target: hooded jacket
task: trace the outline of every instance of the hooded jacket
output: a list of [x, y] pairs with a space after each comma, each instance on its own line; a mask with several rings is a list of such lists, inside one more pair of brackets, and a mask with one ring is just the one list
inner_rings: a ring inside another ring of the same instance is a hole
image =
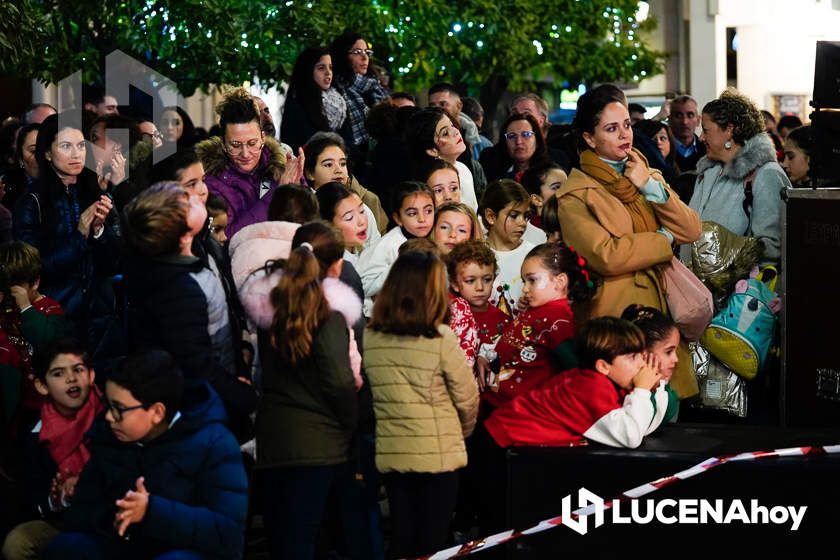
[[[781, 255], [781, 191], [791, 187], [788, 177], [777, 162], [774, 147], [768, 135], [760, 133], [748, 140], [727, 166], [706, 156], [697, 163], [698, 176], [689, 206], [699, 214], [702, 221], [715, 221], [736, 234], [756, 237], [761, 241], [765, 250], [761, 264], [778, 263]], [[745, 186], [748, 176], [754, 171], [752, 185], [753, 199], [749, 217], [744, 209]], [[689, 247], [683, 247], [682, 257], [686, 257]]]
[[[267, 220], [269, 207], [274, 189], [278, 186], [285, 167], [288, 156], [279, 143], [272, 138], [266, 137], [259, 162], [254, 170], [249, 173], [243, 172], [232, 162], [225, 152], [222, 138], [214, 137], [196, 144], [196, 151], [205, 169], [206, 174], [205, 181], [210, 193], [223, 199], [228, 205], [228, 224], [226, 232], [229, 239], [244, 226]], [[261, 183], [268, 183], [269, 192], [260, 197]]]
[[237, 442], [225, 426], [225, 412], [219, 397], [208, 384], [199, 380], [186, 390], [179, 417], [174, 420], [167, 431], [151, 441], [126, 443], [117, 440], [104, 417], [100, 416], [89, 433], [93, 451], [76, 487], [71, 507], [65, 515], [65, 530], [95, 533], [119, 538], [114, 528], [115, 502], [136, 487], [136, 479], [143, 475], [150, 496], [147, 511], [142, 522], [129, 526], [128, 533], [133, 536], [130, 546], [151, 558], [169, 550], [182, 549], [194, 550], [209, 558], [234, 559], [242, 557], [248, 498], [246, 476]]

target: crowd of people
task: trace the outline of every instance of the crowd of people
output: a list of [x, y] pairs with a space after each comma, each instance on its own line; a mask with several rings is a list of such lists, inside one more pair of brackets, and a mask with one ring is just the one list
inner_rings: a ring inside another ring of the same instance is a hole
[[[98, 88], [87, 89], [81, 126], [42, 103], [3, 123], [4, 153], [0, 213], [0, 368], [3, 484], [22, 489], [3, 526], [5, 558], [241, 558], [248, 525], [260, 514], [272, 558], [312, 558], [325, 547], [346, 558], [403, 558], [432, 553], [464, 534], [504, 530], [505, 496], [500, 489], [507, 447], [523, 445], [568, 446], [587, 441], [633, 448], [663, 424], [680, 420], [680, 402], [699, 393], [692, 360], [669, 307], [663, 271], [676, 255], [687, 259], [707, 220], [760, 242], [760, 264], [780, 264], [781, 190], [810, 182], [808, 164], [814, 146], [808, 127], [769, 120], [744, 96], [731, 88], [703, 106], [687, 94], [668, 101], [652, 120], [612, 84], [597, 86], [581, 96], [573, 126], [553, 125], [546, 101], [531, 92], [515, 97], [495, 143], [483, 135], [483, 107], [447, 83], [428, 90], [429, 107], [419, 108], [413, 95], [387, 89], [371, 64], [372, 51], [364, 36], [346, 30], [327, 46], [305, 49], [294, 66], [278, 134], [266, 103], [241, 88], [229, 89], [216, 108], [219, 127], [203, 132], [181, 107], [167, 107], [157, 123]], [[389, 526], [383, 531], [380, 489], [387, 495]], [[173, 156], [155, 158], [168, 145]]]

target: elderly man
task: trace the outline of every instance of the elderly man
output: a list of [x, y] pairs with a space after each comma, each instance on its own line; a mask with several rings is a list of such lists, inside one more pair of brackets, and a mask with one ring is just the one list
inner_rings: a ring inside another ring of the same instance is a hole
[[676, 98], [672, 101], [670, 110], [669, 125], [676, 140], [675, 146], [676, 152], [676, 163], [682, 172], [695, 170], [698, 160], [707, 153], [705, 146], [699, 139], [695, 132], [701, 121], [701, 117], [697, 102], [694, 98], [688, 95], [684, 95]]

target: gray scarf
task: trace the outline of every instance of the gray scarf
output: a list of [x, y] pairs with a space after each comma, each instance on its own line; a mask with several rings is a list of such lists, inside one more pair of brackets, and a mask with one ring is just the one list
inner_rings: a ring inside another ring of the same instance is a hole
[[322, 98], [324, 115], [326, 119], [330, 129], [334, 131], [339, 129], [344, 123], [346, 117], [347, 107], [346, 102], [342, 94], [338, 92], [335, 88], [330, 88], [322, 92]]

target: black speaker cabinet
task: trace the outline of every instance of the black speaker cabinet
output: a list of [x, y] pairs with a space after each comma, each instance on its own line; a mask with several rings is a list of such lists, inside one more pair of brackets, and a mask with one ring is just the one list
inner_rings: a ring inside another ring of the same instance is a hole
[[791, 189], [786, 192], [786, 201], [783, 207], [782, 274], [785, 296], [782, 314], [782, 369], [780, 409], [783, 426], [840, 426], [840, 189]]

